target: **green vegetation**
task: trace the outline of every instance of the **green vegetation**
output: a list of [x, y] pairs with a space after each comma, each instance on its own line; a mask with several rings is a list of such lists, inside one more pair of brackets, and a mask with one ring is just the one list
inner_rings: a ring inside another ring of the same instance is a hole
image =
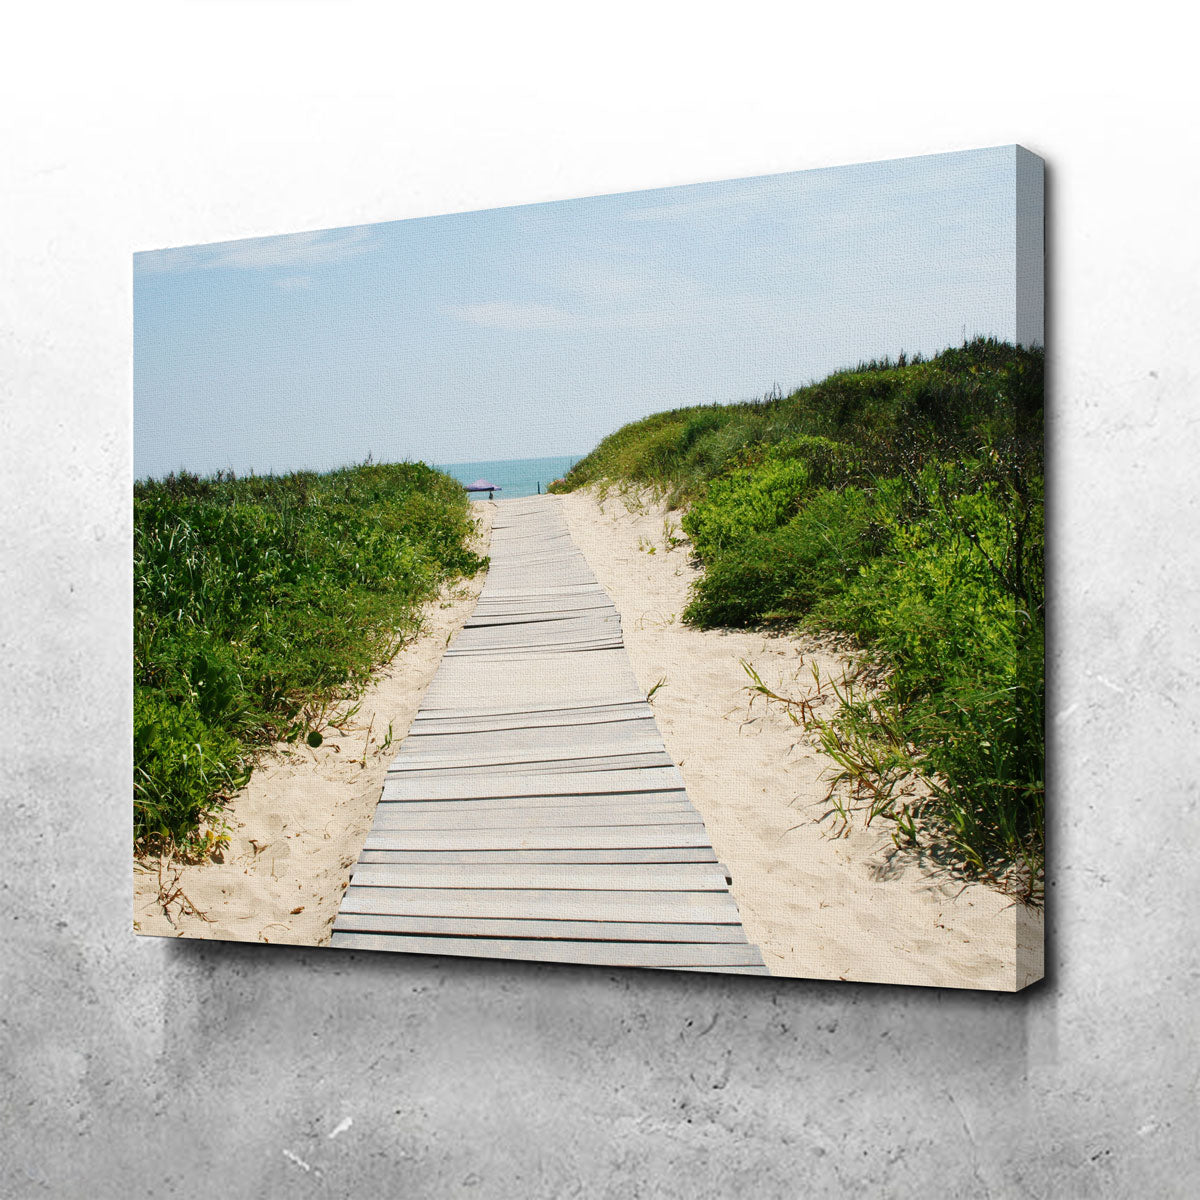
[[280, 739], [320, 745], [321, 733], [370, 680], [372, 669], [389, 660], [419, 626], [419, 607], [448, 580], [473, 574], [486, 564], [467, 547], [474, 528], [466, 495], [455, 480], [422, 464], [366, 465], [328, 473], [239, 478], [221, 473], [208, 479], [185, 474], [134, 485], [134, 833], [138, 845], [197, 849], [199, 824], [249, 777], [255, 748]]
[[[804, 700], [775, 696], [755, 680], [751, 687], [803, 715], [872, 817], [891, 817], [897, 836], [948, 849], [959, 862], [1028, 896], [1038, 891], [1043, 854], [1044, 742], [1043, 352], [980, 339], [930, 358], [866, 363], [785, 396], [776, 393], [759, 402], [664, 412], [620, 429], [579, 462], [555, 491], [625, 481], [656, 486], [688, 510], [681, 521], [704, 568], [683, 619], [701, 627], [767, 625], [848, 636], [865, 651], [861, 663], [874, 686], [845, 681], [837, 688], [840, 710], [831, 720], [819, 719]], [[928, 796], [914, 801], [902, 785], [918, 776]]]

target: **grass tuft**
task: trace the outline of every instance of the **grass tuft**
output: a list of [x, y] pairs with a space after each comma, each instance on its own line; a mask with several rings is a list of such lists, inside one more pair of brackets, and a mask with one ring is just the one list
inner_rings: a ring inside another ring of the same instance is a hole
[[185, 473], [134, 485], [134, 837], [139, 847], [197, 852], [201, 825], [249, 778], [257, 748], [279, 740], [320, 745], [326, 728], [345, 724], [347, 707], [369, 682], [373, 670], [389, 660], [419, 629], [419, 607], [453, 578], [472, 575], [485, 564], [467, 545], [474, 530], [466, 495], [455, 480], [422, 464], [367, 464], [328, 473], [239, 478], [227, 472], [204, 478]]
[[[1038, 891], [1044, 853], [1044, 556], [1043, 353], [989, 339], [978, 339], [931, 357], [869, 362], [783, 396], [777, 390], [758, 402], [673, 410], [624, 426], [577, 464], [555, 488], [652, 486], [686, 507], [681, 523], [703, 568], [683, 617], [695, 626], [776, 626], [850, 637], [879, 687], [838, 689], [838, 713], [828, 720], [805, 714], [836, 766], [837, 779], [867, 803], [868, 819], [887, 817], [907, 841], [920, 835], [952, 849], [969, 869], [996, 879], [1020, 879], [1026, 897]], [[916, 774], [928, 798], [900, 800], [902, 782]], [[804, 705], [790, 702], [794, 719]]]

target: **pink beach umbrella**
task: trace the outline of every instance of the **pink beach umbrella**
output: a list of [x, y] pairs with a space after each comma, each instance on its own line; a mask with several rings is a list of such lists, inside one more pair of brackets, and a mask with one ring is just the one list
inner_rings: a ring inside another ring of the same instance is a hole
[[479, 479], [465, 487], [466, 492], [481, 492], [485, 491], [489, 492], [489, 498], [491, 498], [491, 493], [497, 490], [504, 490], [484, 479]]

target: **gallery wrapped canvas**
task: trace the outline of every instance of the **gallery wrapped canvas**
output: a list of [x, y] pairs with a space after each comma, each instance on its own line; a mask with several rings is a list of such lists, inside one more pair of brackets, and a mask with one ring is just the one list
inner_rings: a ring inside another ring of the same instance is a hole
[[134, 780], [135, 929], [146, 934], [603, 965], [1015, 990], [1041, 978], [1044, 836], [1043, 165], [1032, 153], [1006, 147], [141, 253], [135, 256]]

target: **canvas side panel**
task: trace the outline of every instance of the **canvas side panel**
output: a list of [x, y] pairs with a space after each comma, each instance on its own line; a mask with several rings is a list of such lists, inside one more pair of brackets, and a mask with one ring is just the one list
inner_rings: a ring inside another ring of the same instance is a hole
[[[1015, 316], [1016, 341], [1024, 346], [1044, 345], [1045, 277], [1044, 196], [1044, 160], [1022, 147], [1015, 146], [1016, 311]], [[1016, 968], [1015, 989], [1019, 990], [1042, 979], [1044, 974], [1044, 922], [1018, 904], [1016, 914]]]
[[1023, 346], [1044, 345], [1045, 274], [1044, 261], [1044, 160], [1022, 147], [1015, 146], [1016, 305], [1015, 314], [1016, 341]]

